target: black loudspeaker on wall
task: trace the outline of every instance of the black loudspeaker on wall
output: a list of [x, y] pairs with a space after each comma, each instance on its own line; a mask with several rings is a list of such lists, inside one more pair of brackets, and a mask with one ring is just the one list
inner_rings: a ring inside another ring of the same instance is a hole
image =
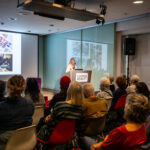
[[136, 39], [134, 38], [124, 38], [123, 49], [124, 55], [135, 55]]

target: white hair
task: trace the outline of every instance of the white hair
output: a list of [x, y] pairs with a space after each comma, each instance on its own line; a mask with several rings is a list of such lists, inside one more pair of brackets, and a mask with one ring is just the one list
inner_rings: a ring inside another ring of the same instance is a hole
[[131, 77], [131, 81], [130, 79], [131, 83], [136, 83], [140, 81], [140, 79], [138, 75], [132, 75]]
[[102, 87], [105, 88], [109, 88], [110, 86], [110, 80], [108, 78], [104, 77], [102, 77], [100, 81], [100, 85], [104, 86]]
[[85, 83], [83, 86], [84, 97], [85, 96], [87, 98], [91, 96], [94, 96], [94, 88], [91, 83]]

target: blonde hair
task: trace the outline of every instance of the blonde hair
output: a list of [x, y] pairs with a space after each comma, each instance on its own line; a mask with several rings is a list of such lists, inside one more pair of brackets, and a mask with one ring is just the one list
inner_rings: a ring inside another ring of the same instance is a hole
[[72, 104], [75, 105], [81, 106], [83, 103], [84, 98], [83, 91], [81, 84], [78, 82], [75, 81], [73, 82], [69, 85], [69, 87], [67, 91], [67, 98], [71, 100]]
[[83, 86], [84, 97], [85, 96], [87, 98], [91, 96], [94, 96], [94, 88], [91, 83], [85, 83]]

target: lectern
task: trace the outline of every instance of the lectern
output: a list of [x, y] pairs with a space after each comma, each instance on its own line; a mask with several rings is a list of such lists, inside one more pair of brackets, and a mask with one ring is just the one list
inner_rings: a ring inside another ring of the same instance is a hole
[[93, 71], [85, 70], [73, 70], [65, 74], [66, 75], [70, 77], [71, 81], [75, 81], [85, 84], [83, 83], [91, 82], [92, 72]]

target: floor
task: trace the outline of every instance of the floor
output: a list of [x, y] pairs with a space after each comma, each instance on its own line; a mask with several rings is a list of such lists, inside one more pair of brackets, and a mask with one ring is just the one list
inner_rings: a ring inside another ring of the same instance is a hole
[[41, 91], [43, 95], [44, 96], [48, 96], [48, 100], [51, 100], [54, 94], [54, 92], [52, 91], [43, 89], [42, 91], [41, 89]]

